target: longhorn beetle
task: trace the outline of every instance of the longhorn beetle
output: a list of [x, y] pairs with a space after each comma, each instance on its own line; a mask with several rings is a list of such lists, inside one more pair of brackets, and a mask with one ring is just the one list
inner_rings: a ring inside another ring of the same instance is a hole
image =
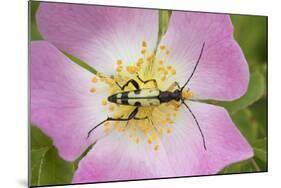
[[[174, 82], [169, 88], [178, 87], [173, 91], [168, 91], [170, 90], [162, 91], [157, 88], [157, 82], [155, 79], [147, 80], [142, 80], [137, 74], [137, 77], [141, 82], [145, 84], [149, 82], [153, 82], [156, 87], [153, 89], [140, 89], [139, 85], [136, 80], [132, 79], [128, 81], [122, 86], [117, 82], [115, 82], [121, 90], [122, 92], [117, 93], [109, 96], [107, 100], [112, 103], [115, 103], [121, 105], [125, 105], [134, 106], [135, 108], [129, 115], [127, 118], [115, 118], [109, 117], [92, 128], [88, 133], [88, 137], [90, 136], [91, 132], [104, 123], [108, 121], [123, 121], [127, 122], [133, 119], [136, 120], [144, 120], [149, 118], [147, 117], [135, 117], [138, 113], [138, 108], [142, 106], [155, 106], [159, 105], [163, 103], [167, 103], [174, 100], [174, 101], [181, 102], [188, 110], [191, 114], [200, 132], [202, 138], [204, 149], [207, 150], [204, 135], [200, 127], [199, 123], [194, 114], [189, 107], [184, 101], [184, 98], [182, 93], [184, 88], [185, 88], [193, 76], [201, 58], [204, 49], [205, 43], [204, 41], [199, 56], [191, 74], [185, 83], [181, 88], [178, 83]], [[125, 91], [124, 90], [130, 83], [136, 88], [135, 90]]]

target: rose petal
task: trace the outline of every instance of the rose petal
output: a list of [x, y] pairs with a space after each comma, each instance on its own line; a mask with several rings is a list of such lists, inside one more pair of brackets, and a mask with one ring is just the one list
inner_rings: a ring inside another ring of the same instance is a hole
[[202, 130], [206, 144], [206, 150], [204, 149], [203, 140], [199, 130], [190, 112], [182, 106], [176, 123], [172, 129], [170, 135], [163, 137], [162, 142], [163, 146], [164, 146], [169, 158], [170, 164], [175, 170], [175, 176], [181, 176], [204, 175], [216, 174], [226, 166], [239, 161], [247, 159], [253, 156], [253, 151], [251, 147], [244, 137], [241, 134], [232, 121], [227, 112], [224, 108], [207, 104], [195, 102], [188, 102], [187, 104], [194, 114], [199, 123], [200, 127]]
[[73, 183], [82, 183], [125, 180], [154, 178], [165, 177], [169, 175], [173, 175], [173, 167], [170, 166], [167, 160], [167, 154], [161, 145], [158, 151], [153, 150], [153, 145], [149, 145], [145, 140], [141, 140], [139, 144], [134, 143], [129, 137], [129, 133], [121, 133], [112, 132], [111, 134], [98, 141], [84, 158], [80, 161], [79, 166], [73, 178]]
[[101, 100], [105, 97], [105, 86], [96, 83], [97, 93], [94, 94], [89, 91], [94, 84], [90, 82], [93, 74], [72, 62], [68, 59], [51, 44], [44, 41], [39, 42], [32, 42], [31, 47], [31, 122], [43, 130], [44, 133], [51, 137], [61, 156], [67, 160], [74, 160], [96, 139], [103, 135], [101, 130], [96, 130], [95, 135], [87, 139], [87, 134], [89, 130], [102, 120], [106, 118], [106, 111], [101, 104]]
[[160, 146], [158, 151], [154, 151], [152, 147], [145, 142], [137, 144], [128, 139], [128, 134], [123, 134], [113, 133], [107, 137], [99, 141], [80, 163], [79, 167], [74, 176], [73, 183], [80, 183], [104, 181], [109, 181], [154, 178], [183, 176], [204, 175], [208, 175], [216, 173], [229, 164], [253, 157], [253, 151], [251, 147], [240, 133], [231, 120], [227, 112], [222, 107], [192, 102], [187, 103], [198, 120], [206, 141], [207, 150], [203, 149], [202, 138], [193, 118], [187, 110], [181, 109], [177, 121], [169, 135], [164, 135], [160, 141]]
[[249, 79], [249, 72], [247, 63], [243, 54], [240, 48], [233, 37], [233, 28], [229, 16], [222, 14], [196, 13], [186, 12], [179, 12], [177, 11], [172, 14], [167, 32], [160, 44], [164, 44], [170, 49], [170, 54], [166, 61], [177, 68], [177, 77], [175, 80], [180, 82], [181, 86], [185, 83], [193, 70], [203, 45], [205, 42], [205, 47], [201, 58], [197, 68], [191, 80], [186, 87], [190, 88], [194, 93], [194, 98], [201, 99], [232, 100], [241, 97], [247, 90]]
[[143, 40], [146, 40], [149, 51], [152, 51], [156, 46], [158, 31], [158, 11], [154, 10], [130, 8], [107, 7], [99, 6], [61, 4], [47, 3], [41, 2], [37, 14], [37, 21], [39, 30], [42, 34], [44, 39], [53, 43], [56, 47], [73, 55], [83, 60], [101, 72], [109, 74], [113, 73], [115, 69], [114, 67], [117, 59], [122, 59], [125, 64], [129, 64], [136, 61], [141, 55], [141, 45]]

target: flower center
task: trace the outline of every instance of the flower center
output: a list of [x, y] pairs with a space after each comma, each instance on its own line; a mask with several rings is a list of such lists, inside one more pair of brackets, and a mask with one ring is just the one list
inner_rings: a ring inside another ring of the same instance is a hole
[[[109, 116], [116, 119], [121, 118], [128, 118], [128, 117], [136, 107], [116, 104], [107, 102], [107, 97], [120, 92], [129, 91], [136, 90], [133, 84], [128, 84], [123, 91], [120, 88], [117, 83], [122, 86], [128, 82], [128, 80], [133, 79], [138, 83], [140, 89], [154, 89], [167, 90], [172, 92], [176, 89], [178, 89], [176, 84], [169, 84], [171, 79], [175, 79], [176, 69], [171, 65], [167, 65], [167, 58], [170, 54], [170, 50], [164, 45], [159, 45], [159, 53], [149, 52], [148, 50], [146, 41], [141, 41], [140, 56], [134, 63], [125, 62], [121, 59], [117, 59], [116, 62], [115, 73], [111, 77], [99, 73], [90, 81], [95, 84], [100, 80], [108, 85], [108, 94], [101, 102], [103, 106], [107, 108]], [[116, 131], [121, 133], [128, 132], [131, 140], [137, 144], [141, 142], [145, 142], [153, 147], [155, 151], [159, 150], [159, 139], [165, 135], [171, 134], [172, 128], [175, 123], [180, 105], [180, 102], [174, 101], [175, 100], [155, 106], [142, 106], [138, 107], [138, 112], [135, 116], [139, 118], [146, 117], [148, 118], [140, 120], [133, 119], [126, 121], [109, 121], [103, 124], [105, 134], [108, 134], [112, 131]], [[181, 95], [186, 99], [190, 98], [193, 94], [188, 90], [184, 90]], [[143, 80], [148, 80], [155, 79], [157, 83], [157, 86], [152, 82], [143, 83], [138, 77], [138, 76]], [[92, 87], [89, 92], [96, 93], [96, 88]]]

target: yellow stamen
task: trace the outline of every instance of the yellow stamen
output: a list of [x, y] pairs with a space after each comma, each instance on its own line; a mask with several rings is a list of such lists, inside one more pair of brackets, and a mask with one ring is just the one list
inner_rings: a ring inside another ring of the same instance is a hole
[[143, 58], [139, 58], [137, 62], [137, 66], [141, 66], [144, 62]]
[[109, 107], [110, 112], [111, 111], [114, 111], [114, 105], [111, 104]]
[[157, 145], [159, 144], [155, 145], [154, 149], [156, 152], [159, 148], [159, 145]]
[[138, 144], [139, 142], [139, 138], [136, 138], [135, 143]]
[[122, 66], [118, 66], [116, 69], [116, 71], [120, 73], [121, 72], [122, 72], [123, 67]]
[[147, 45], [146, 41], [142, 41], [142, 47], [147, 47]]
[[146, 49], [145, 48], [141, 50], [141, 54], [143, 54], [143, 56], [146, 52]]
[[127, 66], [126, 69], [130, 74], [133, 74], [137, 72], [137, 67], [133, 66]]
[[91, 88], [90, 91], [91, 93], [95, 93], [96, 92], [96, 88]]
[[119, 59], [116, 61], [117, 65], [122, 65], [122, 63], [123, 63], [121, 59]]
[[193, 93], [190, 91], [184, 90], [182, 93], [183, 97], [186, 99], [187, 99], [193, 96]]
[[166, 128], [166, 133], [169, 134], [171, 133], [171, 129], [170, 128]]
[[148, 144], [152, 144], [152, 140], [150, 139], [147, 140]]
[[98, 79], [97, 77], [93, 77], [91, 81], [93, 83], [97, 83]]
[[174, 69], [171, 70], [172, 75], [176, 75], [176, 70]]
[[107, 105], [107, 100], [105, 99], [102, 100], [102, 105], [105, 105], [103, 106]]
[[161, 46], [160, 44], [160, 49], [163, 50], [167, 47], [166, 46], [162, 44]]

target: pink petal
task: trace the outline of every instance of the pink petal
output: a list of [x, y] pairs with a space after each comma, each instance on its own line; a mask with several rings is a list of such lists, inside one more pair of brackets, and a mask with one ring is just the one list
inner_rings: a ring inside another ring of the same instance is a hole
[[199, 64], [191, 80], [187, 86], [194, 92], [194, 97], [198, 99], [232, 100], [241, 97], [247, 90], [249, 79], [249, 74], [248, 65], [242, 52], [236, 41], [233, 39], [233, 27], [229, 16], [221, 14], [198, 13], [184, 12], [173, 12], [172, 14], [167, 32], [161, 43], [166, 45], [170, 50], [170, 55], [167, 61], [177, 68], [177, 79], [182, 86], [191, 74], [199, 55], [204, 42], [205, 42], [205, 47]]
[[79, 167], [74, 176], [73, 183], [80, 183], [104, 181], [156, 178], [199, 175], [214, 174], [218, 172], [224, 167], [232, 163], [249, 158], [253, 156], [252, 148], [240, 133], [231, 120], [227, 112], [223, 108], [211, 105], [192, 102], [188, 102], [188, 104], [198, 119], [206, 140], [207, 151], [204, 149], [199, 131], [190, 113], [183, 106], [180, 111], [179, 117], [170, 134], [162, 137], [158, 151], [154, 151], [152, 147], [145, 143], [136, 144], [127, 138], [129, 135], [114, 133], [99, 141], [80, 163]]
[[102, 137], [101, 130], [96, 130], [95, 135], [87, 139], [87, 134], [90, 129], [106, 117], [105, 109], [101, 104], [102, 96], [103, 98], [106, 90], [102, 86], [98, 86], [96, 94], [90, 93], [90, 90], [93, 85], [91, 82], [92, 74], [68, 59], [52, 45], [47, 42], [42, 41], [38, 42], [32, 42], [31, 47], [31, 122], [43, 130], [43, 132], [50, 136], [62, 157], [67, 160], [74, 160], [97, 138]]
[[44, 39], [53, 43], [56, 47], [73, 55], [83, 60], [101, 72], [110, 74], [114, 72], [114, 64], [117, 59], [122, 59], [127, 64], [137, 61], [141, 54], [141, 45], [143, 40], [146, 40], [149, 50], [152, 51], [156, 46], [158, 31], [158, 11], [154, 10], [130, 8], [106, 7], [100, 6], [78, 5], [64, 4], [44, 3], [42, 2], [38, 10], [37, 19], [39, 30], [42, 34]]
[[181, 176], [204, 175], [216, 174], [226, 166], [233, 163], [253, 157], [253, 150], [249, 144], [236, 127], [225, 109], [217, 106], [195, 102], [188, 102], [187, 104], [194, 114], [202, 130], [206, 144], [206, 151], [204, 148], [203, 141], [198, 128], [194, 120], [188, 110], [182, 105], [178, 119], [178, 120], [174, 126], [170, 135], [162, 139], [162, 143], [168, 154], [170, 165], [174, 167], [175, 171], [175, 176]]
[[119, 134], [121, 133], [112, 132], [110, 135], [97, 142], [85, 157], [79, 162], [79, 167], [75, 173], [73, 180], [73, 183], [85, 183], [89, 182], [112, 181], [136, 179], [143, 179], [165, 177], [169, 175], [173, 175], [173, 169], [168, 162], [167, 157], [168, 157], [164, 150], [155, 151], [152, 145], [147, 144], [145, 140], [141, 140], [139, 144], [134, 143], [129, 137], [128, 133]]

